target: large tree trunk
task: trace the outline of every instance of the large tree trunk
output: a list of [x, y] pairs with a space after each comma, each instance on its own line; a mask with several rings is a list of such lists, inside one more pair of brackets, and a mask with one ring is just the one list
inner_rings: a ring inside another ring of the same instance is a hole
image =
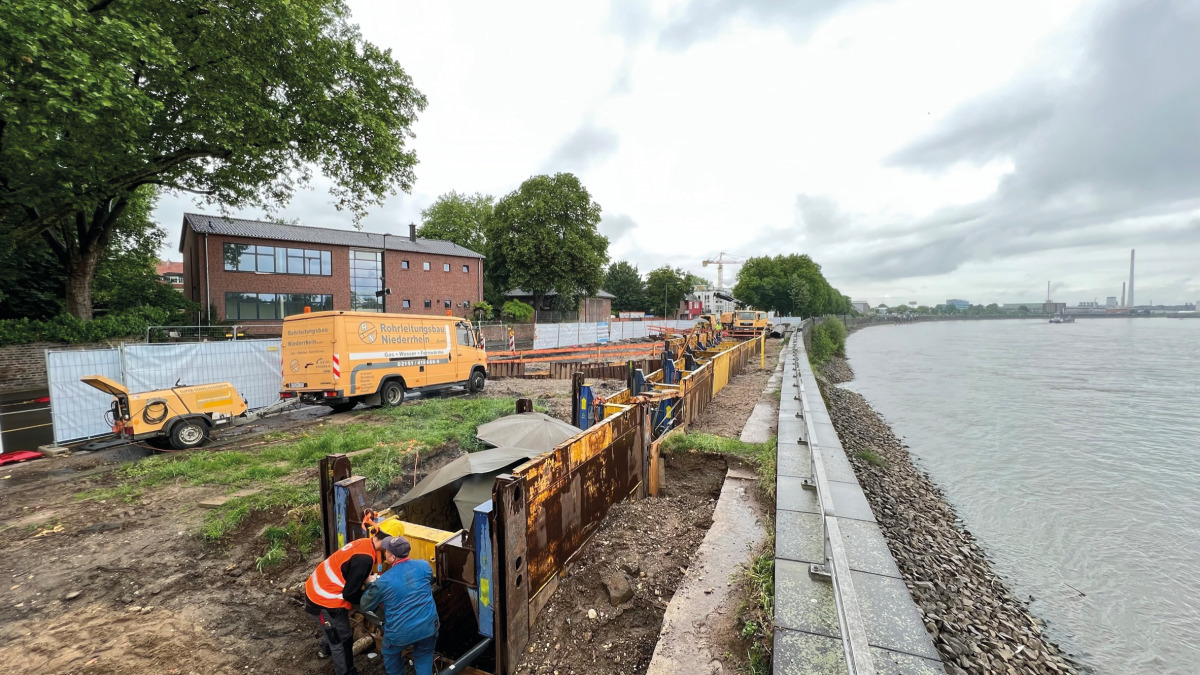
[[91, 320], [93, 316], [92, 291], [94, 277], [103, 249], [97, 248], [72, 256], [67, 265], [67, 278], [65, 304], [67, 313], [84, 320]]

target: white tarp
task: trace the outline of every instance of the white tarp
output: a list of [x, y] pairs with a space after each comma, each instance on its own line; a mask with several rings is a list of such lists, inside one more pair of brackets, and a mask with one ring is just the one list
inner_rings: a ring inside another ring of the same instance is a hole
[[48, 384], [54, 440], [59, 444], [71, 441], [99, 436], [111, 433], [111, 427], [104, 414], [111, 408], [112, 396], [81, 382], [80, 378], [89, 375], [102, 375], [118, 381], [122, 381], [121, 356], [119, 349], [95, 349], [89, 350], [46, 351]]
[[195, 385], [229, 381], [245, 399], [250, 409], [268, 406], [276, 401], [282, 385], [282, 366], [279, 339], [264, 339], [191, 343], [124, 345], [126, 370], [124, 383], [132, 392], [172, 387], [178, 382], [182, 385]]
[[46, 352], [48, 380], [55, 442], [59, 444], [112, 433], [104, 414], [111, 407], [111, 396], [82, 383], [79, 378], [98, 373], [120, 382], [134, 392], [168, 388], [176, 384], [195, 385], [229, 381], [245, 398], [250, 409], [266, 406], [276, 401], [282, 384], [280, 339], [266, 339], [191, 343], [147, 344], [124, 344], [116, 349], [52, 351]]

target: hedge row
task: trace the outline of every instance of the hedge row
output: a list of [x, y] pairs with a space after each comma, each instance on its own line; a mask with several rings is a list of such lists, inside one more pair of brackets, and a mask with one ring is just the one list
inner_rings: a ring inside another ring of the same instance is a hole
[[845, 342], [847, 335], [847, 329], [841, 321], [835, 318], [830, 318], [815, 326], [812, 331], [810, 357], [811, 362], [818, 365], [825, 363], [832, 355], [844, 356]]
[[109, 314], [87, 321], [68, 315], [61, 315], [47, 320], [13, 319], [0, 320], [0, 346], [36, 342], [86, 343], [144, 335], [149, 326], [166, 324], [170, 316], [167, 310], [154, 307], [137, 307], [122, 312]]

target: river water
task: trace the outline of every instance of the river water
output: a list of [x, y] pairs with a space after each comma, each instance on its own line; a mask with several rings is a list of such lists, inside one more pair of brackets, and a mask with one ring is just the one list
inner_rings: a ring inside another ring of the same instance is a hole
[[990, 556], [994, 567], [1020, 598], [1033, 597], [1032, 612], [1047, 622], [1050, 637], [1097, 673], [1200, 673], [1200, 319], [1081, 319], [1073, 324], [1050, 325], [1044, 320], [953, 321], [866, 328], [849, 336], [846, 350], [857, 379], [844, 386], [861, 393], [908, 444], [918, 466], [930, 474]]

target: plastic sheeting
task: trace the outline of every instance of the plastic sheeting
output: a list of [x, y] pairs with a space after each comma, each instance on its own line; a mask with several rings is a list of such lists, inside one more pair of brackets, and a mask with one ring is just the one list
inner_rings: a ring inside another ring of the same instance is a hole
[[80, 381], [81, 377], [88, 375], [103, 375], [117, 381], [122, 381], [121, 353], [119, 349], [95, 349], [91, 350], [46, 351], [48, 385], [54, 441], [59, 444], [113, 433], [105, 415], [111, 406], [112, 397]]
[[600, 322], [541, 324], [536, 324], [533, 349], [546, 349], [594, 344], [604, 344], [615, 341], [648, 337], [651, 326], [657, 327], [664, 326], [677, 329], [690, 329], [696, 324], [695, 320], [651, 320], [642, 321]]
[[104, 415], [111, 405], [111, 396], [82, 383], [79, 379], [86, 375], [103, 375], [123, 384], [134, 392], [168, 388], [177, 384], [195, 385], [229, 381], [246, 398], [249, 409], [267, 406], [276, 401], [282, 384], [282, 369], [279, 339], [189, 343], [151, 344], [124, 344], [115, 349], [52, 351], [46, 353], [54, 438], [60, 444], [108, 434], [112, 431]]

